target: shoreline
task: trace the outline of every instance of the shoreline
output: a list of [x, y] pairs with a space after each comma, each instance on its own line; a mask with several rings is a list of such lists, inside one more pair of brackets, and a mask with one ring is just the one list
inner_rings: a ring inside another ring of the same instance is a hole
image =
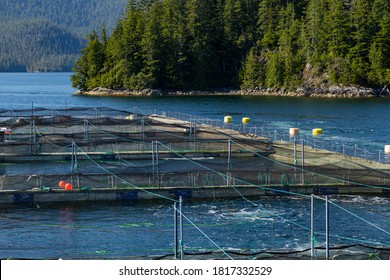
[[328, 88], [305, 88], [301, 87], [294, 91], [289, 91], [285, 89], [258, 88], [254, 89], [233, 89], [203, 90], [179, 90], [175, 91], [155, 89], [132, 90], [122, 89], [111, 89], [99, 87], [88, 91], [82, 91], [80, 90], [74, 93], [74, 95], [89, 96], [115, 96], [120, 97], [143, 96], [269, 96], [292, 97], [330, 98], [369, 98], [386, 97], [390, 96], [390, 91], [388, 88], [378, 89], [359, 87], [345, 87], [333, 86]]

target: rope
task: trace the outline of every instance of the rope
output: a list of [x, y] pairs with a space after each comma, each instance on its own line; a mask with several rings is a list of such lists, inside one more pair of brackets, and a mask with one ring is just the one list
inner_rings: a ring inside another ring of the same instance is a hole
[[387, 234], [390, 235], [390, 232], [370, 222], [364, 219], [348, 210], [338, 205], [331, 201], [329, 201], [329, 203], [342, 210], [358, 219], [370, 225]]
[[126, 180], [111, 172], [98, 163], [94, 160], [86, 153], [76, 144], [76, 147], [91, 161], [96, 165], [98, 166], [107, 173], [118, 179], [127, 184], [138, 190], [140, 190], [151, 195], [168, 200], [174, 202], [178, 202], [180, 201], [161, 195], [157, 194], [145, 189], [141, 188], [130, 182], [129, 182]]
[[[278, 161], [265, 156], [258, 153], [255, 148], [252, 152], [258, 156], [269, 161], [291, 168], [304, 172], [314, 174], [318, 176], [330, 179], [334, 179], [339, 181], [343, 183], [353, 184], [356, 185], [378, 189], [390, 190], [390, 188], [383, 187], [370, 185], [356, 182], [350, 180], [342, 179], [339, 178], [321, 174], [313, 171], [308, 171], [303, 168], [299, 166], [292, 166], [289, 164]], [[239, 146], [246, 148], [248, 147], [246, 147], [232, 140], [232, 142]]]
[[[170, 149], [165, 145], [159, 142], [158, 143], [166, 148], [171, 151], [177, 154], [178, 156], [188, 160], [193, 163], [215, 173], [216, 173], [225, 178], [229, 177], [222, 173], [207, 167], [203, 165], [191, 160], [180, 154]], [[369, 222], [347, 210], [338, 205], [333, 202], [331, 202], [332, 204], [342, 209], [348, 213], [356, 217], [374, 227], [388, 234], [390, 234], [390, 233], [383, 229]], [[260, 187], [260, 188], [273, 190], [279, 192], [287, 193], [290, 194], [299, 195], [307, 198], [311, 196], [303, 194], [283, 190], [279, 190], [270, 188]], [[246, 200], [254, 205], [259, 206], [259, 205], [253, 202], [248, 199], [243, 195], [235, 188], [234, 189], [235, 191], [240, 194], [240, 196]], [[284, 219], [291, 223], [307, 230], [311, 230], [290, 220], [283, 218]], [[244, 182], [250, 185], [255, 185], [248, 182], [246, 182], [240, 179], [236, 180]], [[263, 157], [265, 156], [263, 156], [259, 154], [259, 156]], [[228, 186], [230, 185], [229, 183]]]
[[[261, 207], [257, 204], [247, 198], [234, 187], [230, 184], [227, 185], [230, 186], [245, 200], [253, 205], [258, 207], [262, 210], [269, 213], [281, 218], [284, 220], [304, 229], [310, 231], [310, 229], [304, 226], [294, 222], [270, 211]], [[172, 152], [185, 159], [205, 169], [215, 173], [227, 179], [229, 177], [228, 176], [222, 173], [191, 160], [173, 150], [170, 149], [165, 145], [159, 142], [158, 143]], [[296, 195], [300, 195], [305, 197], [309, 197], [311, 196], [307, 195], [296, 193], [285, 191], [279, 191], [282, 192]], [[239, 179], [234, 178], [238, 181], [240, 181], [246, 183], [250, 185], [257, 186], [255, 185], [244, 181], [240, 179]], [[266, 189], [272, 190], [276, 191], [280, 190], [269, 188], [263, 188]]]
[[178, 212], [183, 217], [194, 227], [203, 235], [213, 244], [225, 255], [230, 259], [233, 260], [235, 260], [225, 251], [217, 244], [206, 234], [197, 226], [185, 215], [181, 212], [180, 211], [176, 206], [175, 208]]

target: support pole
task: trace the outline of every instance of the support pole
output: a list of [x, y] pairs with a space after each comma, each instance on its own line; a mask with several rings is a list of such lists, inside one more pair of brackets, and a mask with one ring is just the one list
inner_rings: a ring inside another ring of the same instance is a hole
[[77, 155], [76, 144], [73, 140], [72, 144], [72, 148], [71, 165], [71, 172], [74, 173], [78, 173], [78, 166]]
[[145, 122], [143, 117], [141, 120], [141, 133], [142, 139], [144, 142], [145, 136]]
[[174, 259], [177, 259], [178, 255], [178, 224], [177, 226], [178, 219], [177, 202], [174, 202], [174, 207], [173, 205], [174, 211], [174, 216], [173, 214], [174, 220]]
[[157, 185], [160, 186], [159, 173], [159, 156], [158, 145], [158, 141], [155, 141], [155, 145], [156, 161], [156, 173], [157, 181]]
[[297, 165], [298, 161], [297, 160], [297, 147], [296, 138], [294, 135], [294, 160], [293, 164], [296, 165]]
[[304, 167], [305, 163], [304, 161], [305, 157], [305, 153], [304, 155], [305, 149], [305, 141], [306, 140], [302, 139], [302, 167]]
[[305, 156], [304, 152], [305, 148], [305, 140], [303, 139], [301, 139], [302, 143], [302, 155], [301, 162], [302, 168], [301, 177], [301, 181], [302, 187], [305, 183], [304, 176], [304, 167], [305, 163], [304, 160]]
[[151, 144], [152, 156], [152, 165], [153, 175], [152, 173], [153, 177], [153, 185], [155, 185], [155, 149], [154, 151], [155, 145], [153, 140]]
[[311, 259], [315, 258], [314, 257], [314, 224], [314, 196], [315, 195], [311, 194], [311, 232], [310, 236], [311, 252]]
[[[31, 146], [32, 150], [32, 153], [35, 154], [36, 152], [36, 132], [35, 121], [36, 120], [32, 119], [32, 131], [33, 143], [32, 141], [33, 145]], [[34, 145], [34, 149], [32, 148]]]
[[182, 196], [180, 196], [179, 201], [179, 211], [180, 216], [179, 220], [180, 226], [180, 238], [179, 242], [180, 250], [180, 259], [183, 260], [184, 258], [184, 253], [183, 236], [183, 224], [182, 211], [182, 207], [183, 201]]
[[326, 196], [325, 199], [325, 204], [326, 226], [326, 260], [329, 260], [329, 203], [328, 196]]
[[88, 143], [88, 136], [89, 124], [88, 120], [85, 119], [84, 122], [84, 142], [87, 143]]
[[230, 170], [231, 164], [231, 139], [228, 139], [228, 170]]

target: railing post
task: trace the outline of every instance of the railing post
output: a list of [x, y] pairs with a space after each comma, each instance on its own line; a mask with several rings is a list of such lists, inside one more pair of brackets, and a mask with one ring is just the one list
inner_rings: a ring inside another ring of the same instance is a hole
[[232, 153], [231, 148], [231, 141], [232, 143], [231, 139], [228, 139], [228, 167], [227, 165], [228, 170], [230, 170], [231, 164], [231, 151]]
[[297, 147], [296, 138], [294, 135], [294, 150], [293, 157], [294, 155], [294, 160], [293, 164], [296, 165], [297, 165], [298, 161], [297, 160]]
[[326, 260], [329, 260], [329, 205], [328, 196], [326, 196], [325, 199], [325, 212], [326, 218], [325, 216], [326, 226]]
[[315, 258], [314, 257], [314, 239], [315, 235], [314, 230], [314, 196], [315, 195], [311, 194], [311, 231], [310, 235], [311, 253], [311, 259]]
[[174, 211], [174, 216], [173, 214], [174, 222], [174, 259], [177, 259], [178, 253], [178, 227], [177, 225], [178, 219], [177, 202], [174, 202], [174, 207], [173, 205]]
[[183, 201], [182, 196], [180, 196], [179, 201], [179, 211], [180, 216], [179, 220], [180, 226], [180, 238], [179, 242], [180, 250], [180, 259], [183, 260], [184, 258], [184, 253], [183, 236], [183, 224], [182, 209]]

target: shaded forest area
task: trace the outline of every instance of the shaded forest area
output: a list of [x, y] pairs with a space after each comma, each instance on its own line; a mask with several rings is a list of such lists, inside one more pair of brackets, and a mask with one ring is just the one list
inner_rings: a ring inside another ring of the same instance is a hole
[[245, 88], [285, 88], [290, 90], [299, 87], [326, 87], [332, 85], [353, 85], [373, 87], [384, 87], [390, 83], [390, 1], [385, 0], [187, 0], [131, 0], [123, 17], [118, 23], [109, 37], [104, 29], [90, 33], [87, 38], [87, 47], [83, 49], [74, 67], [75, 73], [72, 77], [73, 86], [82, 90], [90, 90], [97, 87], [136, 90], [150, 88], [177, 90], [188, 89]]
[[70, 71], [74, 63], [79, 56], [80, 50], [86, 46], [85, 38], [91, 30], [98, 29], [105, 23], [109, 31], [114, 28], [118, 20], [123, 14], [128, 0], [53, 0], [2, 0], [0, 7], [0, 71], [30, 71]]

